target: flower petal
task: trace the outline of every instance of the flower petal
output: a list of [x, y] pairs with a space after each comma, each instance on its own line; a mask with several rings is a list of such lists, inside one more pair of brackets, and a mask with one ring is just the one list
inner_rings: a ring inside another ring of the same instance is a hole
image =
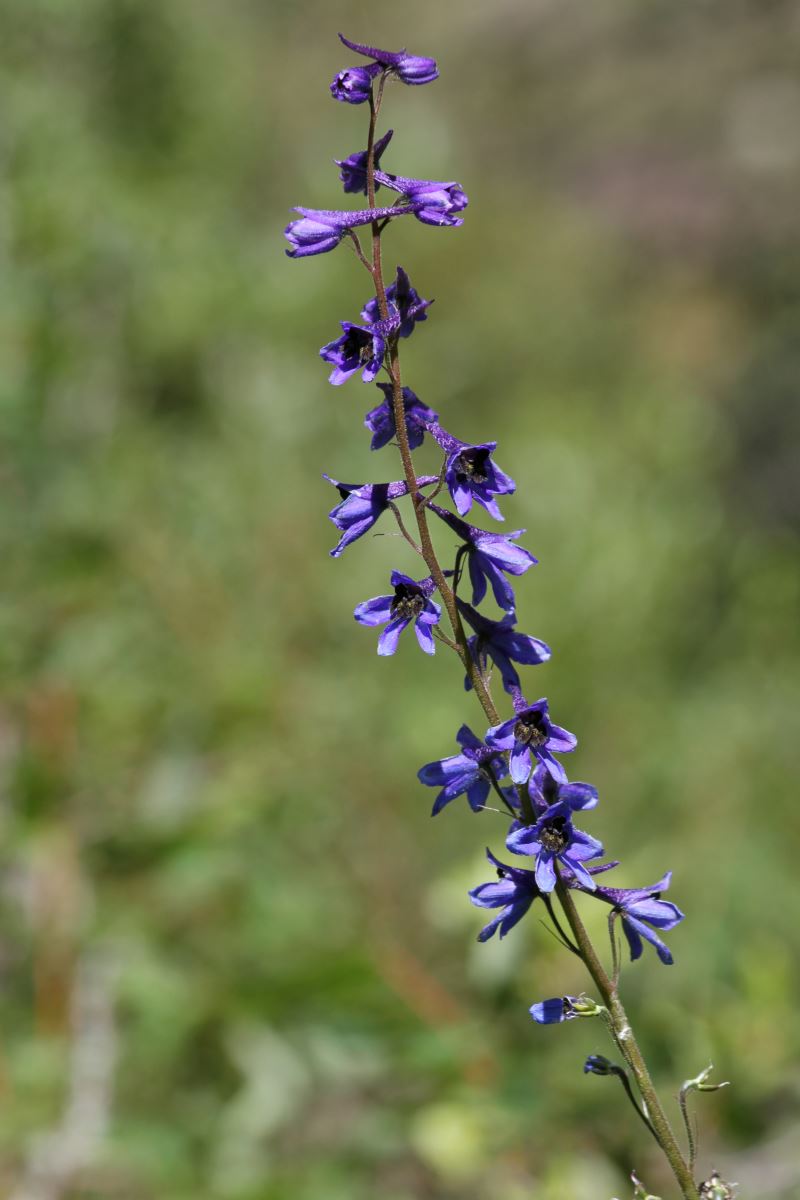
[[569, 731], [551, 722], [551, 726], [548, 741], [548, 748], [552, 751], [558, 753], [563, 753], [571, 751], [577, 746], [577, 737]]
[[512, 879], [505, 879], [485, 883], [469, 891], [471, 902], [478, 907], [493, 908], [504, 906], [512, 902], [516, 893], [516, 887]]
[[397, 618], [391, 622], [386, 627], [381, 634], [378, 643], [378, 654], [382, 656], [389, 656], [394, 654], [397, 648], [400, 635], [403, 630], [410, 622], [410, 618], [404, 617], [402, 618]]
[[515, 741], [510, 756], [510, 775], [513, 782], [519, 785], [526, 783], [531, 773], [532, 758], [530, 746]]
[[549, 851], [541, 850], [537, 858], [535, 873], [536, 885], [544, 892], [551, 892], [555, 887], [557, 878], [555, 868], [553, 854]]
[[633, 939], [636, 938], [641, 952], [641, 942], [638, 935], [644, 938], [654, 946], [660, 960], [666, 965], [672, 965], [674, 960], [671, 951], [655, 932], [642, 923], [628, 916], [623, 916], [623, 928], [632, 951], [632, 960], [640, 955], [633, 953]]
[[565, 1012], [564, 1000], [561, 996], [531, 1005], [529, 1010], [531, 1015], [536, 1022], [542, 1024], [559, 1023], [567, 1019]]
[[485, 738], [486, 744], [492, 748], [502, 750], [509, 749], [513, 744], [515, 740], [514, 735], [514, 727], [516, 723], [516, 718], [514, 717], [496, 726], [491, 727], [487, 732]]
[[579, 782], [562, 785], [559, 792], [559, 800], [567, 803], [572, 811], [593, 809], [598, 803], [598, 794], [596, 789], [591, 785]]
[[419, 646], [427, 655], [435, 655], [435, 642], [431, 630], [430, 625], [422, 622], [417, 618], [414, 623], [414, 629]]
[[354, 611], [355, 620], [366, 626], [376, 626], [388, 622], [391, 618], [391, 612], [392, 596], [379, 596], [363, 602], [358, 605]]

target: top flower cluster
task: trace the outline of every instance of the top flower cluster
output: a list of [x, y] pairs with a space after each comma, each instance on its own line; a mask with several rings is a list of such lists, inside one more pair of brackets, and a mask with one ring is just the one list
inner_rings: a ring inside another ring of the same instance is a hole
[[[292, 247], [285, 252], [291, 257], [303, 257], [326, 252], [336, 247], [345, 235], [351, 235], [356, 228], [378, 221], [387, 222], [401, 216], [412, 215], [423, 223], [438, 226], [460, 226], [463, 219], [457, 215], [467, 207], [468, 198], [456, 181], [440, 181], [401, 176], [379, 170], [381, 157], [393, 136], [391, 130], [374, 145], [374, 194], [381, 186], [399, 195], [393, 205], [355, 210], [323, 210], [299, 207], [294, 210], [302, 215], [286, 227], [285, 234]], [[341, 41], [352, 50], [373, 60], [368, 66], [348, 68], [338, 73], [331, 85], [331, 92], [336, 99], [357, 105], [371, 99], [375, 77], [396, 78], [408, 84], [425, 84], [439, 77], [434, 59], [410, 55], [404, 51], [390, 52], [352, 42], [340, 35]], [[336, 161], [345, 193], [367, 193], [367, 151], [360, 151]]]
[[410, 55], [404, 50], [390, 52], [353, 42], [339, 34], [341, 42], [356, 53], [373, 60], [368, 66], [355, 66], [338, 72], [330, 86], [331, 93], [335, 99], [352, 104], [361, 104], [369, 99], [373, 80], [382, 70], [387, 70], [406, 84], [419, 85], [433, 82], [439, 74], [436, 62], [432, 58]]

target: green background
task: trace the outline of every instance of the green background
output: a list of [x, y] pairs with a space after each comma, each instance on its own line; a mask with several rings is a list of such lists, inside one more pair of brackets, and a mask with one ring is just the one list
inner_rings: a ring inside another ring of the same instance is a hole
[[355, 480], [399, 477], [393, 448], [371, 456], [361, 418], [378, 394], [355, 379], [334, 391], [316, 351], [359, 311], [368, 280], [346, 248], [305, 262], [286, 259], [281, 232], [292, 205], [345, 206], [331, 161], [365, 145], [366, 109], [332, 103], [327, 83], [352, 57], [334, 33], [436, 56], [442, 77], [428, 88], [389, 87], [382, 124], [397, 129], [384, 165], [401, 173], [462, 181], [471, 201], [461, 230], [398, 221], [385, 236], [387, 264], [402, 262], [434, 309], [403, 351], [405, 379], [459, 437], [499, 440], [498, 461], [519, 483], [502, 510], [541, 562], [518, 586], [520, 627], [547, 640], [555, 655], [523, 681], [581, 741], [569, 772], [599, 786], [602, 805], [583, 822], [623, 864], [616, 882], [646, 886], [668, 868], [686, 921], [668, 937], [677, 963], [665, 970], [651, 952], [623, 974], [624, 997], [665, 1096], [711, 1061], [732, 1087], [700, 1102], [701, 1170], [741, 1180], [742, 1194], [777, 1200], [800, 1196], [797, 846], [798, 572], [800, 300], [800, 24], [796, 3], [614, 0], [382, 5], [260, 0], [0, 0], [0, 368], [2, 535], [0, 766], [0, 1190], [12, 1197], [190, 1200], [606, 1200], [629, 1197], [632, 1166], [665, 1198], [675, 1194], [615, 1082], [581, 1074], [584, 1055], [608, 1049], [598, 1022], [539, 1029], [526, 1014], [533, 1000], [586, 987], [581, 971], [532, 917], [502, 943], [476, 944], [481, 918], [465, 891], [488, 877], [483, 846], [502, 847], [504, 821], [456, 803], [432, 823], [417, 766], [451, 752], [459, 724], [484, 725], [450, 652], [426, 660], [408, 637], [386, 662], [350, 614], [356, 602], [384, 591], [389, 569], [418, 570], [389, 523], [333, 561], [332, 492], [320, 473]]

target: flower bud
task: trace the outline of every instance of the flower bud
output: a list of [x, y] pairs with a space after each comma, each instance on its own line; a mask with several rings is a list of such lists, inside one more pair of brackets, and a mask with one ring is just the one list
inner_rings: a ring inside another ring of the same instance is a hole
[[541, 1024], [558, 1023], [580, 1017], [593, 1017], [605, 1012], [605, 1008], [586, 996], [565, 996], [551, 999], [532, 1005], [529, 1010], [531, 1015], [536, 1022]]
[[592, 1073], [601, 1076], [606, 1076], [619, 1073], [620, 1069], [604, 1056], [598, 1054], [588, 1056], [584, 1065], [584, 1073]]
[[357, 66], [344, 69], [336, 75], [330, 85], [330, 92], [335, 100], [352, 104], [360, 104], [367, 101], [371, 93], [373, 79], [380, 71], [382, 67], [378, 64], [371, 64], [367, 67]]

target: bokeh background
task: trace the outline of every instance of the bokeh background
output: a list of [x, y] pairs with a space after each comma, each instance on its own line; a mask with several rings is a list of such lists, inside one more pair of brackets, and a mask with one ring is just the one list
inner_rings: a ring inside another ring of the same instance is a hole
[[651, 954], [624, 975], [624, 995], [665, 1094], [712, 1061], [733, 1086], [699, 1105], [704, 1173], [716, 1167], [760, 1200], [800, 1197], [800, 1075], [797, 769], [800, 289], [800, 7], [787, 1], [508, 0], [389, 6], [297, 0], [0, 0], [0, 276], [3, 548], [0, 869], [0, 1191], [16, 1200], [190, 1200], [602, 1200], [629, 1196], [632, 1165], [665, 1198], [675, 1194], [614, 1082], [581, 1074], [584, 1055], [607, 1048], [595, 1022], [542, 1030], [526, 1014], [532, 1000], [586, 986], [576, 965], [532, 918], [502, 944], [481, 946], [466, 889], [488, 878], [483, 846], [501, 846], [504, 822], [454, 805], [432, 823], [417, 766], [451, 751], [460, 722], [483, 723], [448, 652], [426, 661], [410, 641], [388, 662], [350, 615], [356, 602], [382, 591], [390, 567], [416, 567], [388, 524], [334, 562], [325, 470], [342, 479], [397, 478], [393, 449], [371, 456], [361, 420], [378, 395], [355, 380], [333, 391], [316, 352], [365, 299], [365, 279], [347, 249], [301, 263], [284, 258], [282, 231], [292, 205], [342, 205], [333, 159], [364, 147], [366, 110], [331, 103], [328, 80], [352, 59], [334, 33], [436, 56], [443, 76], [433, 87], [388, 89], [384, 120], [398, 131], [385, 165], [407, 174], [461, 180], [472, 201], [460, 231], [397, 222], [386, 251], [437, 304], [404, 352], [406, 381], [464, 439], [496, 438], [519, 489], [503, 510], [542, 562], [519, 586], [520, 624], [556, 649], [527, 682], [581, 738], [570, 771], [597, 784], [604, 803], [586, 824], [624, 864], [618, 882], [643, 886], [674, 869], [673, 896], [689, 917], [670, 937], [677, 964], [665, 970]]

